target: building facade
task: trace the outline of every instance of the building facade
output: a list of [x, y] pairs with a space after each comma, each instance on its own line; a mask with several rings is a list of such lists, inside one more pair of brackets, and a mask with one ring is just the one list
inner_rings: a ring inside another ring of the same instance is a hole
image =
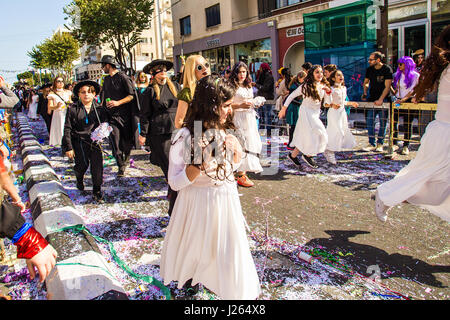
[[228, 0], [224, 1], [212, 0], [191, 1], [187, 0], [172, 0], [172, 8], [174, 40], [174, 55], [175, 69], [179, 71], [181, 54], [186, 57], [193, 54], [200, 54], [206, 58], [211, 65], [212, 72], [219, 72], [225, 67], [234, 65], [237, 61], [245, 61], [255, 73], [262, 62], [270, 63], [274, 77], [278, 78], [277, 70], [282, 66], [290, 67], [294, 73], [300, 70], [300, 66], [304, 63], [304, 48], [302, 30], [302, 17], [304, 13], [327, 9], [329, 0], [311, 0], [307, 1], [293, 0]]

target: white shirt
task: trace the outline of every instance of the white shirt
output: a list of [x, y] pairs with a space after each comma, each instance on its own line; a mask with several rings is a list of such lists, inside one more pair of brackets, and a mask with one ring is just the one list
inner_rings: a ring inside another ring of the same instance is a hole
[[405, 76], [402, 72], [402, 74], [398, 82], [399, 82], [397, 86], [397, 91], [396, 96], [398, 99], [402, 99], [406, 96], [412, 91], [413, 91], [415, 86], [417, 85], [419, 77], [419, 75], [417, 72], [413, 71], [414, 77], [412, 85], [408, 88], [406, 86], [405, 80]]

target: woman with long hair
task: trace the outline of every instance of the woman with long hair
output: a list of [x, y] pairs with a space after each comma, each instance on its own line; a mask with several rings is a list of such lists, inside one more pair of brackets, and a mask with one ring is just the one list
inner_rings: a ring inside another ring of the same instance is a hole
[[[404, 103], [410, 101], [415, 87], [417, 85], [419, 77], [419, 73], [415, 71], [416, 64], [412, 58], [408, 56], [404, 56], [398, 60], [398, 66], [392, 85], [393, 90], [397, 99], [396, 103]], [[403, 117], [405, 130], [404, 135], [404, 141], [401, 154], [405, 155], [409, 154], [409, 145], [412, 134], [412, 123], [414, 118], [418, 118], [419, 114], [418, 110], [403, 110], [400, 112], [394, 112], [394, 127], [398, 127], [398, 121], [399, 115]], [[398, 130], [394, 130], [394, 150], [398, 149], [397, 142]]]
[[421, 101], [423, 97], [437, 86], [438, 92], [437, 110], [435, 116], [435, 120], [429, 123], [421, 140], [421, 144], [414, 159], [396, 175], [393, 179], [378, 186], [375, 198], [375, 212], [379, 220], [385, 222], [390, 208], [405, 201], [412, 204], [420, 206], [426, 209], [450, 223], [450, 138], [450, 39], [450, 26], [447, 26], [440, 35], [430, 54], [424, 62], [418, 84], [414, 89], [414, 95], [413, 102]]
[[169, 184], [179, 193], [164, 241], [161, 256], [160, 273], [166, 285], [176, 280], [180, 289], [187, 282], [193, 285], [200, 283], [225, 300], [256, 299], [260, 293], [260, 285], [254, 262], [249, 248], [245, 226], [245, 222], [233, 173], [242, 158], [242, 149], [236, 137], [226, 131], [234, 129], [231, 106], [235, 92], [234, 86], [224, 79], [209, 76], [199, 80], [183, 127], [174, 137], [170, 153]]
[[30, 98], [28, 101], [28, 111], [27, 116], [32, 120], [38, 120], [37, 109], [37, 108], [39, 97], [36, 91], [35, 90], [31, 90], [30, 94]]
[[328, 142], [327, 147], [324, 153], [326, 160], [332, 164], [336, 164], [335, 152], [343, 151], [345, 149], [353, 149], [356, 145], [356, 141], [348, 126], [348, 119], [345, 106], [351, 106], [356, 108], [359, 105], [355, 102], [351, 102], [347, 100], [347, 88], [344, 82], [344, 75], [342, 71], [337, 69], [329, 75], [329, 79], [331, 88], [331, 92], [330, 107], [327, 113], [327, 128]]
[[322, 67], [319, 65], [314, 65], [308, 72], [303, 84], [290, 94], [284, 103], [284, 107], [288, 107], [295, 98], [302, 95], [303, 99], [299, 112], [298, 119], [291, 144], [294, 149], [287, 157], [296, 165], [301, 166], [300, 162], [297, 157], [301, 151], [302, 158], [308, 166], [314, 168], [318, 167], [312, 156], [314, 156], [325, 151], [328, 141], [328, 136], [324, 125], [320, 119], [320, 110], [323, 99], [325, 106], [330, 105], [330, 96], [331, 92], [328, 82], [323, 75]]
[[[295, 131], [295, 127], [298, 119], [298, 115], [300, 106], [303, 100], [301, 95], [292, 100], [292, 101], [287, 108], [284, 105], [281, 109], [278, 115], [279, 119], [286, 118], [286, 122], [289, 126], [288, 134], [289, 140], [287, 146], [287, 150], [293, 150], [294, 148], [290, 146]], [[306, 72], [302, 70], [294, 77], [292, 79], [288, 85], [289, 93], [290, 94], [296, 90], [304, 81], [307, 74]]]
[[236, 94], [233, 100], [232, 106], [234, 111], [233, 121], [236, 128], [242, 135], [244, 142], [245, 155], [237, 173], [237, 182], [240, 186], [247, 187], [255, 185], [247, 176], [246, 172], [251, 172], [258, 173], [263, 171], [259, 158], [262, 148], [261, 138], [259, 134], [256, 120], [257, 116], [255, 108], [260, 106], [254, 106], [253, 99], [252, 80], [250, 76], [248, 66], [243, 62], [236, 63], [231, 72], [230, 79], [231, 83], [236, 87]]
[[[169, 163], [169, 155], [172, 134], [175, 130], [174, 122], [178, 102], [177, 98], [180, 88], [179, 83], [171, 81], [167, 75], [167, 71], [173, 67], [173, 62], [158, 59], [153, 61], [144, 67], [144, 72], [151, 74], [153, 78], [151, 84], [143, 93], [140, 118], [140, 125], [141, 129], [139, 140], [142, 147], [148, 142], [151, 151], [150, 156], [150, 162], [154, 165], [159, 166], [167, 179]], [[172, 210], [176, 197], [176, 193], [169, 187], [168, 191], [169, 205], [168, 215], [171, 215]]]
[[175, 118], [175, 128], [181, 128], [183, 124], [186, 114], [189, 105], [192, 100], [192, 96], [195, 91], [197, 81], [211, 74], [210, 66], [208, 62], [200, 55], [192, 55], [187, 58], [184, 66], [183, 79], [183, 88], [177, 96], [178, 100], [178, 104], [177, 111]]
[[60, 146], [62, 142], [62, 138], [64, 133], [64, 126], [67, 110], [67, 109], [72, 102], [71, 98], [72, 92], [68, 90], [64, 89], [64, 81], [63, 77], [59, 76], [54, 79], [52, 87], [50, 92], [47, 98], [48, 100], [48, 114], [53, 112], [50, 129], [49, 142], [49, 146]]

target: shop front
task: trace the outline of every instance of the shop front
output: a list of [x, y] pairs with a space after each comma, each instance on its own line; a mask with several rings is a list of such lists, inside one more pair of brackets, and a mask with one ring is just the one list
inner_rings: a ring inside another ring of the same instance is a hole
[[305, 46], [305, 60], [314, 64], [326, 65], [335, 63], [344, 74], [349, 99], [358, 101], [362, 93], [365, 73], [368, 66], [367, 60], [371, 52], [376, 51], [376, 29], [371, 27], [364, 22], [369, 20], [368, 8], [372, 5], [372, 1], [362, 0], [345, 5], [332, 8], [314, 13], [304, 14]]
[[298, 73], [301, 69], [301, 67], [305, 61], [304, 50], [305, 52], [304, 33], [304, 25], [297, 25], [289, 27], [285, 28], [278, 29], [279, 43], [279, 48], [280, 58], [279, 62], [281, 66], [289, 68], [292, 74]]
[[188, 56], [195, 52], [201, 55], [207, 59], [211, 66], [211, 71], [219, 73], [222, 67], [232, 66], [239, 61], [244, 61], [247, 65], [256, 67], [265, 61], [270, 64], [275, 77], [279, 67], [278, 58], [278, 35], [275, 21], [267, 23], [267, 22], [254, 25], [244, 28], [234, 30], [209, 37], [179, 44], [174, 46], [175, 65], [175, 70], [178, 71], [180, 66], [180, 56], [182, 51], [184, 56]]

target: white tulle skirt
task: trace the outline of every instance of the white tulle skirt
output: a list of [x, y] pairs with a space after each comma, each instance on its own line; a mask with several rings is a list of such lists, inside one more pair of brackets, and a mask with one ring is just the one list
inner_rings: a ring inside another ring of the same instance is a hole
[[434, 214], [447, 221], [450, 222], [450, 141], [450, 123], [434, 120], [427, 126], [425, 134], [422, 138], [420, 147], [414, 159], [396, 175], [394, 179], [384, 183], [378, 187], [379, 196], [385, 205], [390, 206], [394, 206], [404, 201], [420, 206], [427, 209]]
[[340, 109], [329, 108], [327, 115], [327, 129], [328, 141], [327, 150], [334, 151], [334, 152], [341, 151], [345, 149], [353, 149], [356, 145], [356, 141], [348, 126], [348, 121], [347, 114], [344, 107], [338, 108]]
[[211, 187], [207, 186], [202, 187], [191, 185], [183, 189], [179, 192], [167, 230], [163, 245], [161, 257], [160, 273], [166, 286], [172, 281], [178, 281], [178, 287], [181, 288], [187, 280], [192, 279], [192, 285], [200, 283], [223, 299], [228, 300], [254, 300], [260, 295], [260, 285], [254, 262], [251, 255], [245, 228], [245, 223], [235, 181], [218, 186]]

